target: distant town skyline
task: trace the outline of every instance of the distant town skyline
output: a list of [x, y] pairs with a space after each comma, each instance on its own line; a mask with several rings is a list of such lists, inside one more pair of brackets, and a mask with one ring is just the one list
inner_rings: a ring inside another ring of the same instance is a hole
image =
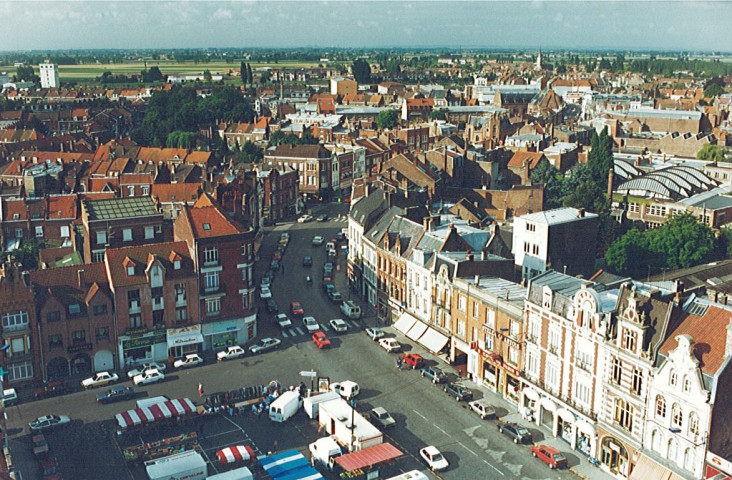
[[389, 1], [350, 2], [261, 1], [208, 2], [94, 1], [0, 1], [0, 18], [4, 19], [0, 34], [0, 51], [29, 50], [188, 48], [322, 47], [375, 48], [403, 47], [568, 49], [732, 51], [731, 2], [661, 1], [635, 2], [598, 1], [591, 2], [519, 1], [434, 2], [430, 1], [395, 2]]

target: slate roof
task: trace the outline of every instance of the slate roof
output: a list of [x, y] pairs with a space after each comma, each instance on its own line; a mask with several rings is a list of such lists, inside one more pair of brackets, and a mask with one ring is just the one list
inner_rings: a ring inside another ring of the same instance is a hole
[[351, 208], [350, 215], [357, 223], [365, 228], [369, 228], [367, 224], [372, 220], [372, 215], [378, 215], [383, 212], [389, 207], [386, 198], [386, 194], [382, 189], [378, 189], [372, 192], [368, 196], [360, 198]]

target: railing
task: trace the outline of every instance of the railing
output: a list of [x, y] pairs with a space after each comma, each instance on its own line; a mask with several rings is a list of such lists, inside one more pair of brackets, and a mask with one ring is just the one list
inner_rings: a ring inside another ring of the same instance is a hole
[[534, 335], [528, 334], [526, 336], [526, 340], [529, 342], [536, 344], [538, 344], [538, 337]]
[[561, 401], [595, 421], [597, 420], [597, 414], [588, 407], [578, 403], [574, 400], [566, 395], [558, 392], [558, 389], [548, 386], [544, 381], [537, 379], [531, 374], [523, 369], [520, 373], [524, 379], [529, 380], [529, 383], [541, 390], [561, 400]]
[[203, 267], [208, 267], [219, 266], [220, 264], [220, 260], [218, 258], [214, 259], [204, 260], [203, 265]]
[[159, 310], [164, 309], [164, 298], [162, 297], [155, 298], [154, 296], [153, 301], [153, 310]]
[[557, 354], [559, 349], [559, 347], [555, 345], [551, 345], [551, 343], [548, 347], [548, 351], [553, 354]]
[[203, 296], [216, 294], [225, 292], [225, 283], [220, 283], [215, 286], [206, 286], [205, 284], [201, 286], [201, 295]]
[[579, 368], [590, 373], [592, 373], [592, 366], [589, 362], [579, 361], [581, 360], [576, 360], [575, 365]]
[[3, 326], [2, 329], [5, 332], [20, 332], [30, 330], [29, 323], [25, 322], [27, 323], [20, 323], [7, 326]]
[[140, 304], [138, 300], [134, 300], [129, 303], [129, 313], [132, 314], [136, 313], [140, 313]]

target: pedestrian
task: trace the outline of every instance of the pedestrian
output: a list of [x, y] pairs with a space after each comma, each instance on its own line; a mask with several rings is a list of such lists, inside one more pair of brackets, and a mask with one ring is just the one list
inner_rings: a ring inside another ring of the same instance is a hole
[[278, 450], [278, 441], [276, 440], [274, 440], [273, 445], [273, 452], [277, 452]]
[[203, 397], [204, 393], [204, 388], [202, 383], [199, 383], [198, 388], [199, 397]]

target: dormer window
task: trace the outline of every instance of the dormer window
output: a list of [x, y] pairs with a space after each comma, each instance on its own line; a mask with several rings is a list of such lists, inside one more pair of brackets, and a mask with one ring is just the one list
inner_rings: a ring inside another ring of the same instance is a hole
[[175, 260], [173, 264], [174, 266], [174, 270], [180, 270], [181, 266], [181, 264], [180, 260]]
[[76, 315], [80, 313], [80, 306], [77, 302], [76, 304], [73, 304], [69, 305], [69, 314], [74, 315]]
[[207, 231], [211, 230], [211, 227], [209, 223], [203, 223], [203, 229]]
[[637, 332], [627, 329], [623, 329], [622, 347], [625, 349], [635, 354], [637, 342], [637, 336], [638, 338]]
[[127, 268], [127, 275], [130, 276], [134, 276], [135, 274], [135, 270], [134, 265], [128, 265]]

